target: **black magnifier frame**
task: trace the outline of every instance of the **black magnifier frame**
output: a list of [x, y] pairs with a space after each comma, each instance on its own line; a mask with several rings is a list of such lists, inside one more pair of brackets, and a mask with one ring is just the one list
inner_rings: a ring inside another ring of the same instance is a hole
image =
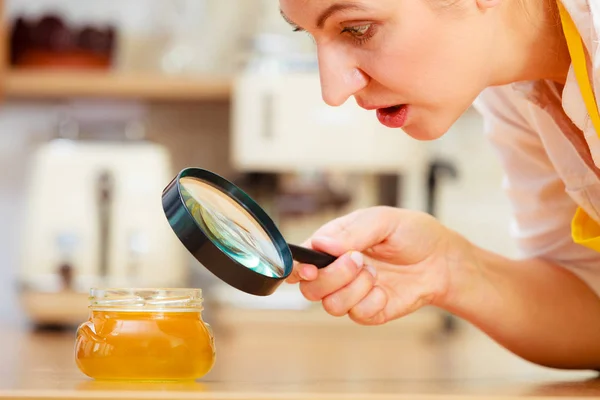
[[[336, 260], [334, 256], [299, 246], [287, 243], [283, 236], [275, 224], [265, 211], [244, 191], [228, 180], [208, 170], [197, 168], [185, 168], [164, 188], [162, 195], [162, 204], [165, 215], [171, 228], [188, 251], [206, 268], [217, 277], [232, 286], [247, 293], [259, 296], [266, 296], [272, 294], [283, 281], [291, 274], [293, 267], [293, 261], [314, 265], [318, 268], [324, 268]], [[261, 274], [243, 265], [221, 250], [196, 220], [186, 205], [181, 191], [180, 180], [185, 177], [189, 177], [197, 179], [222, 192], [244, 209], [260, 225], [270, 238], [281, 258], [284, 266], [284, 274], [279, 277], [273, 277]]]

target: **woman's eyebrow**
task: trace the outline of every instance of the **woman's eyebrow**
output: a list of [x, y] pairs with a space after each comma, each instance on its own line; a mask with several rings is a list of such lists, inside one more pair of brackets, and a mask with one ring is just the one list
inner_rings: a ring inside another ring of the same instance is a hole
[[[324, 26], [326, 21], [335, 14], [344, 11], [355, 10], [363, 11], [367, 9], [362, 5], [358, 3], [348, 2], [340, 2], [331, 5], [324, 10], [318, 17], [316, 21], [316, 25], [318, 29], [322, 29]], [[280, 9], [280, 13], [284, 20], [293, 27], [295, 31], [303, 31], [304, 29], [300, 27], [284, 14], [283, 10]]]
[[340, 2], [334, 4], [330, 6], [321, 13], [317, 20], [316, 24], [319, 29], [323, 28], [327, 19], [331, 17], [335, 14], [343, 11], [352, 10], [364, 11], [367, 9], [359, 3], [349, 2]]

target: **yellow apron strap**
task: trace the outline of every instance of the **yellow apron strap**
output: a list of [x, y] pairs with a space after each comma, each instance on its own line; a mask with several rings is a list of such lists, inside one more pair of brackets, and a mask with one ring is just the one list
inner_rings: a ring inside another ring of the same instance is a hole
[[[600, 115], [589, 78], [585, 53], [583, 43], [575, 24], [560, 0], [557, 2], [560, 13], [563, 29], [569, 50], [574, 70], [582, 96], [595, 130], [600, 138]], [[600, 226], [579, 206], [572, 220], [571, 227], [572, 238], [577, 243], [585, 246], [593, 250], [600, 252]]]

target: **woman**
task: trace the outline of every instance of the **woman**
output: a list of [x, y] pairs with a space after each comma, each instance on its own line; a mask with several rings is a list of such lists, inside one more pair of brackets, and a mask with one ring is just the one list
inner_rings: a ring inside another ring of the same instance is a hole
[[425, 214], [414, 211], [383, 207], [359, 210], [324, 225], [304, 245], [340, 257], [323, 271], [311, 265], [296, 265], [288, 282], [297, 283], [306, 299], [321, 302], [326, 311], [335, 316], [347, 315], [359, 324], [376, 325], [396, 319], [427, 305], [443, 308], [473, 323], [502, 345], [523, 358], [542, 365], [568, 369], [600, 369], [600, 121], [593, 91], [600, 92], [600, 2], [593, 0], [488, 0], [280, 0], [281, 13], [295, 29], [308, 32], [315, 40], [319, 60], [323, 99], [334, 107], [353, 97], [361, 107], [374, 110], [380, 122], [391, 128], [401, 128], [418, 141], [440, 138], [474, 101], [486, 120], [486, 130], [506, 171], [506, 189], [513, 205], [515, 235], [526, 257], [516, 261], [478, 247]]

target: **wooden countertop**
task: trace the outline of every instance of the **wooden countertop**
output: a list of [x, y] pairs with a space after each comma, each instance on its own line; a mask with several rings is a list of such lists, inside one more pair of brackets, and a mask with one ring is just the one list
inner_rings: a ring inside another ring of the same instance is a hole
[[338, 399], [346, 398], [399, 399], [493, 398], [508, 399], [521, 397], [540, 398], [600, 396], [600, 382], [594, 373], [584, 371], [572, 372], [556, 371], [535, 366], [517, 358], [468, 325], [463, 325], [455, 335], [448, 337], [438, 335], [438, 315], [429, 310], [384, 327], [359, 327], [345, 319], [325, 316], [320, 310], [293, 312], [221, 310], [206, 318], [214, 327], [217, 350], [217, 362], [213, 370], [202, 380], [192, 383], [160, 383], [104, 382], [91, 380], [79, 372], [73, 361], [73, 332], [38, 332], [20, 329], [0, 328], [0, 397], [26, 400], [49, 399]]

